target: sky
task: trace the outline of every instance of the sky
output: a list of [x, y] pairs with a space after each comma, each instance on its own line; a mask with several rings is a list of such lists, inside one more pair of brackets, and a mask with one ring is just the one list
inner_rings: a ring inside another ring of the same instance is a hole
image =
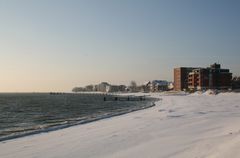
[[84, 86], [90, 84], [97, 84], [104, 81], [114, 84], [129, 84], [131, 80], [135, 80], [139, 85], [149, 80], [159, 79], [173, 81], [173, 68], [183, 66], [199, 66], [206, 67], [215, 62], [219, 62], [225, 68], [229, 68], [234, 75], [240, 75], [240, 1], [236, 0], [116, 0], [23, 0], [0, 0], [0, 92], [32, 92], [69, 91], [76, 86]]

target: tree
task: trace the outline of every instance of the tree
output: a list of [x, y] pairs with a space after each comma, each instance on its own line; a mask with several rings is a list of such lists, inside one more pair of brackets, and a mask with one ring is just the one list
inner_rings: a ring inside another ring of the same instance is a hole
[[85, 91], [85, 89], [81, 87], [74, 87], [72, 90], [72, 92], [80, 92]]
[[137, 83], [135, 81], [131, 81], [130, 84], [129, 88], [131, 92], [136, 92], [137, 90]]
[[87, 85], [85, 88], [86, 91], [93, 91], [94, 87], [93, 85]]

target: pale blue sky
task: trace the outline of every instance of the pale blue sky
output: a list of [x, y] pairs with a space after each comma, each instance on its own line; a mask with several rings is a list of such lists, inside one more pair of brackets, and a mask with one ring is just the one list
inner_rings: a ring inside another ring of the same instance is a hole
[[69, 91], [75, 86], [83, 86], [91, 83], [95, 84], [104, 81], [116, 84], [128, 84], [132, 79], [140, 84], [147, 80], [160, 79], [173, 80], [173, 68], [181, 66], [207, 66], [214, 62], [220, 62], [224, 68], [230, 68], [234, 75], [240, 75], [240, 1], [235, 0], [122, 0], [22, 0], [0, 0], [0, 70], [1, 74], [0, 81], [0, 92], [40, 91]]

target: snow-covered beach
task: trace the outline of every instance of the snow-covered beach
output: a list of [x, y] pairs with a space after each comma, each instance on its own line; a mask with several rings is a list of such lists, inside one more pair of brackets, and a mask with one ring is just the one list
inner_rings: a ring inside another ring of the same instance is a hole
[[182, 158], [198, 158], [202, 157], [215, 158], [238, 158], [240, 155], [240, 97], [240, 93], [224, 93], [216, 95], [212, 95], [196, 94], [184, 96], [178, 95], [162, 95], [157, 93], [152, 95], [153, 97], [162, 98], [162, 100], [156, 102], [156, 106], [151, 108], [138, 111], [86, 124], [50, 132], [24, 137], [3, 142], [0, 142], [0, 157], [3, 158], [132, 158], [136, 157], [141, 158], [167, 158], [171, 157]]

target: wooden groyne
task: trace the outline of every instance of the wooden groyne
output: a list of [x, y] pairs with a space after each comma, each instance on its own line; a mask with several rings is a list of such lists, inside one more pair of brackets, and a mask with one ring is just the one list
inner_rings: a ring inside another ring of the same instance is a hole
[[48, 93], [51, 95], [62, 95], [66, 96], [67, 94], [67, 96], [72, 95], [76, 96], [77, 95], [92, 95], [93, 97], [96, 96], [101, 96], [103, 101], [144, 101], [151, 95], [134, 96], [136, 95], [121, 95], [109, 93], [69, 93], [53, 92]]
[[105, 95], [103, 98], [104, 101], [145, 101], [146, 100], [146, 96], [116, 96], [112, 95], [114, 96], [109, 95]]

